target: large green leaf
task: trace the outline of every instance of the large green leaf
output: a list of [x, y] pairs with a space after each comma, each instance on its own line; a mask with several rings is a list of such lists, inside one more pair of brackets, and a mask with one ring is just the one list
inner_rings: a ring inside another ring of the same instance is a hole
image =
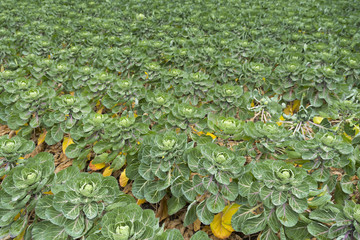
[[279, 220], [283, 225], [287, 227], [291, 227], [295, 226], [299, 219], [299, 215], [291, 209], [291, 207], [287, 204], [283, 204], [282, 206], [278, 206], [276, 210], [276, 215]]
[[287, 192], [283, 191], [274, 191], [271, 196], [272, 203], [276, 206], [279, 206], [283, 204], [287, 201], [288, 197], [288, 196]]
[[250, 173], [246, 173], [239, 178], [238, 182], [239, 192], [240, 196], [247, 197], [250, 191], [250, 188], [253, 182], [253, 178], [251, 174]]
[[195, 201], [193, 201], [188, 207], [184, 218], [184, 222], [183, 224], [185, 227], [191, 224], [197, 219], [196, 210], [197, 206], [197, 202]]
[[264, 214], [264, 213], [257, 215], [252, 217], [245, 220], [242, 225], [241, 230], [244, 234], [249, 235], [262, 231], [266, 226], [266, 218]]
[[305, 199], [300, 199], [294, 196], [290, 196], [289, 199], [289, 204], [294, 211], [298, 213], [303, 213], [308, 207], [307, 200]]
[[184, 198], [182, 197], [176, 198], [178, 197], [171, 197], [167, 202], [168, 210], [168, 214], [171, 215], [175, 214], [176, 213], [185, 206], [186, 202]]
[[293, 227], [289, 227], [285, 228], [285, 232], [287, 236], [288, 237], [293, 240], [302, 239], [307, 239], [311, 238], [311, 234], [309, 233], [307, 228], [308, 226], [308, 224], [303, 222], [299, 222]]
[[310, 234], [318, 239], [323, 240], [328, 240], [331, 238], [327, 237], [329, 232], [329, 228], [325, 225], [320, 223], [315, 222], [311, 222], [307, 227], [308, 230]]
[[70, 203], [72, 202], [66, 202], [62, 207], [62, 212], [66, 218], [73, 220], [77, 218], [79, 215], [81, 210], [81, 205], [75, 204]]
[[204, 232], [202, 231], [198, 231], [189, 239], [192, 240], [210, 240], [209, 236]]
[[216, 194], [218, 195], [213, 195], [209, 197], [206, 201], [206, 205], [210, 212], [215, 213], [215, 214], [221, 212], [225, 207], [225, 202], [221, 195], [222, 194]]
[[58, 240], [62, 240], [67, 239], [68, 235], [63, 227], [55, 225], [50, 222], [46, 221], [42, 221], [40, 222], [35, 224], [33, 228], [32, 229], [32, 238], [38, 240], [46, 240], [51, 239]]
[[65, 230], [68, 234], [74, 238], [78, 238], [82, 236], [85, 229], [85, 217], [80, 215], [78, 218], [72, 220], [68, 219], [65, 224]]
[[96, 217], [98, 214], [98, 204], [95, 202], [89, 202], [91, 203], [84, 204], [83, 208], [82, 208], [84, 213], [88, 219], [92, 219]]
[[245, 205], [241, 205], [238, 210], [232, 217], [231, 224], [233, 228], [237, 231], [242, 231], [242, 225], [246, 220], [254, 215], [253, 211], [255, 210], [251, 207]]
[[269, 228], [266, 229], [261, 233], [260, 240], [279, 240], [279, 239], [275, 233]]
[[232, 182], [228, 185], [223, 185], [220, 192], [224, 198], [230, 201], [235, 201], [238, 195], [238, 187], [236, 183], [234, 182]]
[[144, 196], [147, 201], [151, 203], [156, 203], [160, 202], [161, 199], [165, 196], [166, 192], [165, 190], [158, 190], [161, 188], [157, 185], [159, 185], [159, 180], [158, 182], [152, 183], [146, 186], [144, 192]]
[[212, 222], [214, 217], [213, 213], [208, 209], [206, 205], [206, 201], [202, 201], [198, 206], [197, 204], [196, 210], [196, 214], [201, 222], [206, 225], [208, 225]]

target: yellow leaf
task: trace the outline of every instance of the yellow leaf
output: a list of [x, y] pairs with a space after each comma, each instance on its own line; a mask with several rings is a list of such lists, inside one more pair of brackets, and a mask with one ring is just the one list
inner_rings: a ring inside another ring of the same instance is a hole
[[293, 103], [292, 109], [293, 113], [294, 113], [298, 112], [300, 107], [300, 102], [301, 104], [300, 100], [294, 100]]
[[261, 79], [264, 81], [266, 81], [266, 78], [264, 77]]
[[255, 106], [254, 101], [255, 100], [252, 100], [251, 105], [251, 107], [254, 107]]
[[44, 132], [39, 135], [38, 141], [37, 145], [38, 145], [42, 144], [45, 140], [45, 138], [47, 133], [46, 129]]
[[344, 132], [343, 135], [348, 139], [351, 141], [352, 139], [353, 138]]
[[221, 219], [223, 227], [225, 228], [229, 231], [234, 231], [234, 230], [231, 225], [231, 221], [232, 217], [237, 211], [240, 206], [239, 204], [234, 204], [226, 206], [222, 212], [223, 212], [222, 219]]
[[27, 226], [26, 228], [25, 226], [25, 228], [19, 235], [14, 238], [14, 240], [19, 240], [23, 239], [24, 235], [26, 231]]
[[16, 221], [21, 215], [20, 211], [14, 218], [13, 220]]
[[105, 107], [101, 107], [97, 112], [98, 114], [102, 114], [102, 112], [104, 108]]
[[200, 230], [201, 226], [201, 221], [197, 218], [193, 224], [194, 226], [194, 231], [196, 231]]
[[47, 191], [49, 192], [43, 192], [43, 194], [53, 195], [52, 191]]
[[71, 96], [74, 96], [75, 92], [73, 91], [69, 93]]
[[353, 129], [355, 130], [355, 135], [357, 135], [360, 131], [359, 125], [355, 125]]
[[[279, 119], [280, 121], [284, 121], [286, 119], [281, 115]], [[280, 126], [284, 123], [281, 122], [276, 122], [278, 126]]]
[[321, 123], [324, 118], [322, 117], [317, 116], [319, 117], [314, 117], [313, 120], [314, 123], [319, 124]]
[[106, 165], [103, 163], [96, 164], [92, 164], [92, 160], [89, 164], [89, 168], [94, 171], [99, 170], [105, 167]]
[[1, 65], [0, 72], [4, 72], [5, 70], [3, 65]]
[[212, 139], [216, 139], [216, 136], [214, 134], [207, 132], [206, 135], [211, 136]]
[[15, 132], [17, 135], [18, 133], [21, 129], [21, 128], [17, 130]]
[[282, 111], [287, 115], [292, 115], [297, 112], [299, 111], [300, 104], [300, 100], [294, 100], [293, 102], [289, 103], [285, 109]]
[[216, 214], [213, 220], [210, 225], [212, 232], [217, 238], [224, 239], [228, 238], [231, 234], [232, 232], [227, 230], [222, 224], [222, 218], [223, 212]]
[[139, 205], [139, 206], [146, 202], [146, 200], [144, 199], [138, 199], [137, 201], [137, 205]]
[[113, 170], [109, 168], [111, 167], [109, 165], [103, 172], [103, 176], [106, 176], [104, 177], [109, 176], [111, 175]]
[[138, 116], [135, 112], [134, 115], [135, 118]]
[[65, 136], [63, 140], [62, 148], [64, 155], [65, 153], [65, 152], [68, 146], [74, 143], [71, 137], [67, 137]]
[[121, 187], [125, 187], [127, 184], [129, 179], [126, 175], [126, 169], [124, 169], [124, 170], [121, 174], [119, 180], [120, 185]]

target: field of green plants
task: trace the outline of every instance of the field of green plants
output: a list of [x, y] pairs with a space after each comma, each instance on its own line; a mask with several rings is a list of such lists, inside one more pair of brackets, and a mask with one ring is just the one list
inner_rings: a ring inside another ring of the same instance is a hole
[[[0, 167], [0, 239], [51, 240], [85, 239], [90, 240], [182, 240], [231, 239], [288, 240], [328, 239], [360, 240], [360, 3], [355, 0], [196, 0], [192, 1], [134, 0], [125, 1], [107, 0], [90, 1], [86, 0], [0, 0]], [[182, 226], [170, 227], [177, 220]]]

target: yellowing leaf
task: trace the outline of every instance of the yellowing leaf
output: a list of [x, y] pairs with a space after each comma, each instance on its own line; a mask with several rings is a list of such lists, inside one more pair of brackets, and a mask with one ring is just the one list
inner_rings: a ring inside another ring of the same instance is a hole
[[105, 107], [101, 107], [97, 112], [98, 114], [102, 114], [102, 112], [104, 108]]
[[106, 165], [103, 163], [96, 164], [92, 164], [92, 160], [89, 164], [89, 168], [94, 171], [99, 170], [105, 167]]
[[293, 113], [294, 113], [298, 112], [300, 107], [300, 102], [301, 104], [300, 100], [294, 100], [293, 103], [292, 109]]
[[195, 232], [199, 230], [200, 230], [201, 226], [201, 221], [198, 219], [197, 218], [193, 224], [194, 226], [194, 230]]
[[109, 168], [111, 167], [109, 165], [103, 172], [103, 176], [106, 176], [104, 177], [109, 176], [111, 175], [113, 170]]
[[127, 184], [129, 179], [126, 175], [126, 169], [124, 169], [124, 170], [121, 174], [119, 178], [119, 182], [121, 187], [125, 187]]
[[45, 140], [45, 138], [47, 133], [46, 129], [44, 132], [40, 134], [38, 140], [37, 145], [38, 145], [42, 144]]
[[135, 112], [134, 115], [135, 118], [138, 116]]
[[319, 117], [314, 117], [313, 120], [314, 123], [319, 124], [321, 123], [324, 118], [322, 117], [317, 116]]
[[43, 194], [53, 195], [52, 191], [47, 191], [49, 192], [43, 192]]
[[227, 230], [233, 232], [231, 231], [235, 231], [234, 230], [231, 225], [231, 221], [232, 217], [237, 211], [240, 206], [239, 204], [234, 204], [226, 206], [222, 212], [223, 212], [222, 219], [222, 223], [223, 227], [227, 229]]
[[13, 220], [16, 221], [21, 215], [20, 211], [14, 218]]
[[[286, 119], [281, 115], [279, 119], [280, 121], [284, 121]], [[284, 123], [281, 122], [276, 122], [278, 126], [280, 126]]]
[[299, 111], [300, 104], [300, 100], [294, 100], [293, 102], [289, 103], [285, 109], [282, 111], [287, 115], [292, 115], [297, 112]]
[[216, 136], [214, 134], [207, 132], [206, 135], [211, 136], [212, 139], [216, 139]]
[[71, 137], [64, 137], [62, 147], [63, 152], [65, 155], [65, 152], [68, 146], [74, 143]]
[[22, 129], [20, 128], [14, 132], [17, 134], [18, 134], [18, 132]]
[[69, 93], [71, 96], [74, 96], [75, 92], [73, 91]]
[[139, 205], [139, 206], [146, 202], [146, 200], [144, 199], [138, 199], [137, 201], [137, 205]]
[[19, 240], [23, 239], [24, 235], [26, 231], [27, 227], [25, 227], [25, 228], [19, 235], [14, 238], [14, 240]]
[[210, 225], [212, 232], [217, 238], [224, 239], [228, 238], [231, 234], [232, 232], [226, 229], [222, 224], [222, 218], [223, 212], [216, 214], [213, 220]]
[[19, 235], [14, 238], [14, 240], [22, 240], [25, 238], [23, 238], [26, 231], [27, 226], [26, 228], [25, 226], [25, 228]]
[[251, 107], [254, 107], [255, 105], [254, 100], [252, 100], [251, 105]]

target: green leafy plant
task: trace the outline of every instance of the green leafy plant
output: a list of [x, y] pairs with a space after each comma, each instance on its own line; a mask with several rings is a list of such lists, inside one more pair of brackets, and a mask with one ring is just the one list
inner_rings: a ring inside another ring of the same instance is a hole
[[156, 134], [152, 134], [145, 136], [138, 154], [138, 159], [133, 159], [127, 169], [129, 177], [134, 179], [133, 190], [134, 196], [141, 199], [145, 199], [149, 202], [154, 203], [158, 202], [163, 198], [170, 187], [174, 197], [171, 201], [176, 201], [179, 203], [173, 207], [169, 206], [169, 213], [174, 214], [185, 205], [186, 201], [183, 199], [182, 194], [178, 192], [178, 188], [172, 188], [176, 181], [178, 183], [183, 179], [188, 179], [190, 175], [190, 170], [183, 156], [184, 152], [192, 147], [194, 143], [192, 142], [187, 143], [187, 134], [178, 134], [170, 130], [165, 132]]
[[[263, 231], [262, 235], [275, 237], [275, 235], [285, 227], [285, 233], [293, 231], [294, 226], [299, 227], [304, 224], [301, 220], [300, 215], [304, 213], [310, 206], [327, 203], [331, 197], [327, 192], [321, 200], [313, 203], [308, 202], [308, 198], [314, 194], [316, 194], [317, 184], [304, 169], [296, 167], [292, 164], [274, 160], [267, 160], [258, 163], [253, 167], [251, 171], [241, 176], [238, 183], [240, 196], [245, 198], [246, 204], [240, 207], [238, 211], [232, 216], [232, 225], [235, 230], [240, 230], [246, 234], [251, 234], [255, 232]], [[301, 236], [307, 236], [308, 234], [305, 227]], [[290, 239], [296, 239], [296, 236], [287, 234]]]
[[[191, 171], [197, 173], [191, 180], [183, 181], [181, 188], [184, 195], [187, 200], [196, 203], [195, 199], [197, 195], [201, 195], [208, 196], [206, 200], [201, 201], [198, 205], [194, 205], [196, 208], [196, 212], [195, 219], [191, 216], [188, 217], [196, 220], [196, 215], [203, 224], [210, 224], [214, 217], [214, 214], [221, 212], [225, 207], [227, 201], [234, 201], [238, 196], [238, 186], [237, 182], [232, 180], [237, 178], [244, 170], [243, 166], [246, 160], [245, 157], [238, 156], [237, 153], [232, 151], [225, 147], [219, 146], [213, 143], [207, 143], [190, 149], [186, 155], [188, 165]], [[189, 215], [193, 214], [189, 209], [187, 213]], [[192, 222], [187, 222], [187, 224]]]
[[57, 174], [55, 178], [54, 183], [51, 187], [52, 195], [41, 198], [36, 206], [36, 213], [38, 217], [44, 220], [34, 225], [31, 234], [34, 239], [46, 239], [49, 235], [57, 239], [66, 238], [70, 236], [74, 238], [78, 238], [84, 236], [92, 227], [97, 218], [101, 218], [106, 206], [116, 202], [117, 197], [121, 196], [116, 180], [112, 177], [104, 177], [98, 173], [88, 173], [84, 172], [80, 173], [76, 167], [69, 167]]
[[35, 207], [38, 203], [39, 199], [42, 199], [43, 193], [50, 188], [52, 182], [54, 177], [54, 173], [55, 165], [54, 167], [53, 156], [49, 153], [43, 152], [36, 155], [35, 157], [27, 159], [26, 163], [15, 167], [9, 172], [1, 184], [0, 195], [1, 196], [0, 207], [1, 216], [0, 223], [0, 237], [4, 237], [8, 235], [15, 237], [19, 235], [23, 231], [27, 229], [31, 215]]
[[0, 172], [0, 176], [4, 176], [7, 172], [18, 164], [25, 161], [20, 160], [19, 158], [26, 155], [27, 154], [31, 153], [34, 149], [35, 147], [33, 141], [24, 139], [24, 138], [17, 136], [10, 138], [9, 139], [9, 135], [5, 135], [0, 137], [0, 164], [1, 168]]

